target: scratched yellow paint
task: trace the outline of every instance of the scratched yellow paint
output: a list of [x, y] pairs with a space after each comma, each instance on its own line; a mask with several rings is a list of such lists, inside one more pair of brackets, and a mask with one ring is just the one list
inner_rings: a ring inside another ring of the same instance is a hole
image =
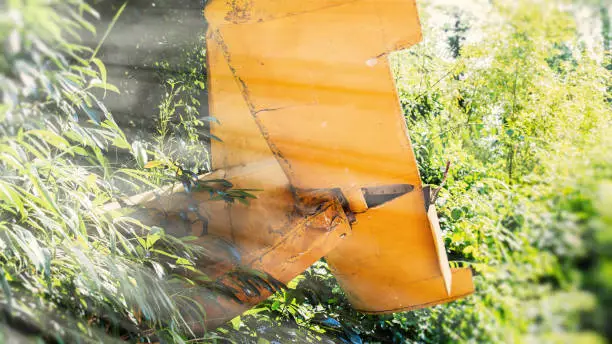
[[[211, 2], [205, 13], [209, 23], [208, 45], [224, 62], [213, 56], [209, 61], [212, 74], [212, 114], [235, 127], [214, 126], [213, 132], [224, 140], [221, 156], [214, 154], [216, 162], [233, 160], [235, 164], [252, 159], [254, 150], [264, 152], [264, 143], [278, 162], [286, 178], [297, 193], [315, 189], [339, 189], [357, 214], [352, 235], [327, 254], [326, 258], [354, 306], [363, 312], [390, 312], [427, 306], [455, 299], [473, 292], [470, 269], [450, 270], [440, 235], [434, 208], [426, 209], [421, 182], [386, 55], [395, 50], [410, 47], [422, 38], [414, 0], [290, 1], [259, 0], [228, 2], [219, 0]], [[367, 209], [359, 192], [363, 187], [408, 183], [415, 187], [413, 191], [372, 209]], [[215, 80], [233, 80], [237, 88], [231, 95], [214, 89]], [[226, 108], [217, 103], [225, 97], [234, 104]], [[244, 108], [239, 111], [225, 111], [239, 106]], [[252, 128], [247, 134], [241, 125]], [[217, 168], [229, 167], [220, 162]]]

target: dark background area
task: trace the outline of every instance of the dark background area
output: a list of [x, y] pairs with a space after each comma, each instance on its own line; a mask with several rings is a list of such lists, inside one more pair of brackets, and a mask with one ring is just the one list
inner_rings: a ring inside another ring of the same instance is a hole
[[[148, 141], [156, 129], [158, 106], [166, 91], [165, 82], [174, 75], [189, 73], [188, 68], [195, 68], [185, 58], [186, 54], [203, 46], [207, 25], [202, 12], [203, 5], [201, 1], [193, 0], [158, 0], [154, 1], [130, 0], [103, 44], [98, 55], [106, 65], [108, 73], [108, 81], [120, 90], [122, 94], [107, 93], [105, 103], [119, 125], [129, 137], [142, 139]], [[94, 6], [99, 12], [102, 20], [93, 22], [97, 28], [98, 36], [84, 35], [87, 45], [95, 47], [110, 24], [113, 18], [124, 2], [115, 0], [93, 1]], [[208, 113], [207, 95], [205, 90], [197, 97], [201, 103], [199, 114], [205, 117]], [[167, 62], [161, 67], [160, 62]], [[206, 66], [200, 66], [204, 71]]]

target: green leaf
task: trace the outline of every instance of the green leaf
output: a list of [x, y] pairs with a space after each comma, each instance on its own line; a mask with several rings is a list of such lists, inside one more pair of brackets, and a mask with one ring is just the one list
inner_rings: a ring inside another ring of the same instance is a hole
[[77, 146], [72, 146], [71, 149], [72, 152], [82, 156], [88, 156], [89, 154], [83, 147]]
[[26, 215], [24, 204], [21, 197], [20, 193], [16, 190], [17, 186], [12, 185], [0, 179], [0, 196], [4, 195], [1, 200], [5, 202], [11, 202], [6, 205], [17, 210], [18, 213], [24, 218]]
[[91, 57], [90, 56], [90, 60], [95, 58], [98, 52], [102, 46], [105, 40], [106, 40], [112, 29], [118, 20], [120, 16], [126, 7], [127, 6], [127, 2], [125, 2], [119, 9], [116, 13], [104, 34], [102, 38], [94, 50]]
[[192, 265], [191, 262], [184, 258], [180, 257], [176, 260], [176, 264], [179, 265]]
[[157, 241], [161, 238], [161, 235], [159, 234], [148, 234], [146, 238], [146, 243], [145, 247], [148, 249], [154, 246]]
[[45, 142], [59, 149], [63, 150], [68, 149], [69, 145], [68, 141], [59, 135], [49, 130], [29, 130], [24, 134], [27, 135], [36, 136]]
[[37, 203], [58, 215], [62, 215], [54, 199], [51, 195], [47, 188], [46, 184], [41, 180], [37, 171], [33, 168], [31, 168], [28, 174], [32, 183], [34, 187], [42, 197], [37, 197], [35, 200]]
[[106, 84], [107, 82], [107, 71], [105, 66], [103, 62], [98, 58], [95, 58], [91, 59], [92, 64], [93, 63], [97, 66], [98, 70], [99, 70], [102, 83]]
[[460, 208], [454, 208], [451, 212], [451, 218], [456, 221], [460, 219], [462, 217], [463, 213], [462, 209]]
[[306, 277], [303, 275], [299, 275], [296, 277], [288, 283], [287, 284], [287, 288], [291, 289], [295, 289], [299, 283], [301, 281], [305, 279]]
[[164, 165], [164, 162], [157, 160], [154, 160], [147, 162], [144, 166], [145, 169], [149, 169]]
[[92, 79], [89, 85], [90, 87], [99, 88], [104, 90], [104, 96], [106, 96], [106, 91], [111, 91], [115, 93], [120, 94], [120, 93], [119, 89], [115, 86], [111, 84], [106, 83], [98, 79]]
[[148, 157], [146, 149], [145, 149], [143, 144], [139, 141], [134, 141], [132, 145], [132, 152], [137, 162], [140, 167], [144, 167], [145, 162], [148, 160]]
[[238, 317], [233, 318], [230, 322], [234, 330], [239, 330], [241, 326], [242, 323], [241, 318], [240, 316], [236, 316]]
[[85, 179], [85, 184], [91, 189], [96, 189], [97, 187], [97, 175], [90, 173]]

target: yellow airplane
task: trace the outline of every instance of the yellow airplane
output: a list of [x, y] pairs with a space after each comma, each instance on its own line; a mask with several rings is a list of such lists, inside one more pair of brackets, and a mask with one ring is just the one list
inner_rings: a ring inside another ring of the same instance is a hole
[[[210, 202], [208, 193], [195, 193], [188, 198], [207, 219], [192, 218], [190, 230], [201, 237], [200, 243], [208, 248], [212, 238], [220, 238], [237, 247], [240, 259], [228, 258], [200, 268], [228, 285], [232, 285], [232, 270], [241, 265], [264, 273], [285, 284], [321, 258], [325, 258], [353, 307], [364, 313], [390, 313], [431, 306], [464, 297], [474, 291], [471, 269], [450, 269], [434, 205], [429, 203], [429, 189], [423, 187], [399, 102], [387, 55], [396, 50], [408, 48], [422, 40], [415, 0], [211, 0], [204, 11], [209, 25], [207, 39], [210, 111], [221, 123], [212, 125], [211, 132], [224, 142], [211, 142], [213, 173], [199, 177], [203, 180], [228, 179], [236, 188], [261, 189], [250, 205]], [[237, 295], [240, 301], [221, 297], [200, 300], [207, 312], [207, 325], [211, 327], [230, 319], [269, 296], [272, 292], [262, 287], [257, 293]], [[178, 188], [164, 197], [153, 197], [151, 193], [134, 197], [131, 202], [169, 213], [184, 208], [188, 197]]]

